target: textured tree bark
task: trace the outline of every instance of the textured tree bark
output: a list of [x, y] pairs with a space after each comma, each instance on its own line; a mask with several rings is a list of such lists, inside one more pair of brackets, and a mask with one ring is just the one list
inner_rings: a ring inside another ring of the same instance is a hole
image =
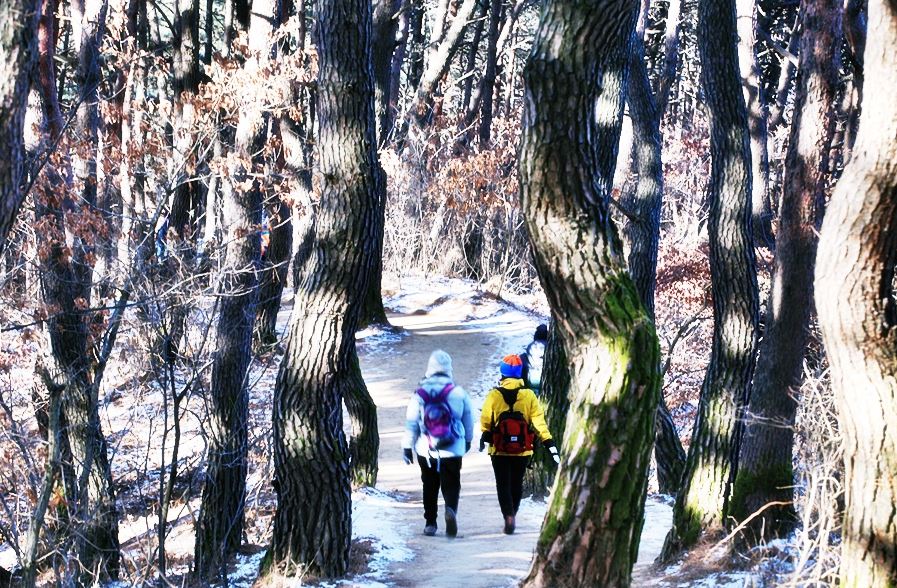
[[344, 395], [344, 399], [349, 416], [353, 433], [349, 441], [350, 471], [351, 480], [354, 487], [369, 486], [376, 486], [378, 470], [379, 435], [376, 406], [367, 389], [356, 357], [352, 365]]
[[480, 123], [478, 136], [480, 148], [488, 148], [491, 140], [491, 131], [493, 116], [493, 98], [497, 67], [497, 46], [502, 8], [502, 0], [491, 0], [491, 5], [489, 11], [489, 27], [487, 35], [487, 46], [486, 61], [480, 91], [482, 103], [480, 111]]
[[293, 236], [292, 213], [291, 208], [276, 195], [276, 201], [268, 204], [269, 242], [265, 256], [259, 287], [258, 315], [256, 325], [256, 339], [263, 348], [275, 345], [278, 339], [276, 327], [283, 292], [288, 276], [291, 257]]
[[453, 58], [463, 38], [463, 34], [477, 4], [478, 0], [464, 0], [440, 41], [432, 47], [426, 56], [426, 65], [416, 89], [415, 96], [409, 110], [413, 130], [412, 139], [418, 142], [422, 139], [421, 135], [432, 120], [432, 100], [440, 82], [450, 67]]
[[[239, 547], [243, 529], [248, 446], [248, 392], [246, 386], [246, 375], [252, 356], [252, 338], [259, 292], [260, 235], [262, 190], [259, 179], [254, 179], [264, 164], [262, 152], [267, 136], [267, 116], [259, 98], [252, 96], [241, 107], [241, 114], [236, 131], [235, 151], [238, 159], [231, 172], [233, 184], [224, 187], [222, 194], [226, 235], [226, 261], [219, 279], [219, 312], [216, 337], [217, 347], [213, 365], [208, 403], [209, 410], [207, 464], [200, 511], [196, 527], [194, 576], [206, 580], [213, 575], [227, 576], [225, 566], [230, 555]], [[271, 58], [270, 35], [280, 19], [277, 0], [254, 0], [248, 38], [251, 55], [244, 66], [250, 72], [260, 72]]]
[[345, 574], [351, 535], [351, 503], [348, 450], [342, 427], [342, 399], [347, 385], [351, 385], [356, 358], [354, 336], [368, 279], [369, 236], [383, 179], [377, 161], [370, 50], [371, 4], [364, 0], [319, 0], [317, 5], [319, 65], [317, 103], [319, 126], [317, 156], [321, 172], [320, 205], [317, 211], [314, 247], [296, 293], [295, 311], [275, 389], [273, 415], [274, 460], [278, 505], [274, 520], [273, 542], [264, 566], [296, 574], [309, 574], [333, 577]]
[[675, 81], [679, 54], [679, 36], [680, 14], [682, 0], [669, 0], [666, 16], [664, 43], [664, 59], [656, 89], [656, 96], [657, 108], [662, 119], [668, 106], [671, 89]]
[[[411, 15], [414, 11], [414, 0], [403, 0], [404, 3], [398, 17], [396, 44], [390, 67], [390, 76], [388, 110], [390, 116], [389, 129], [392, 130], [395, 124], [395, 120], [399, 110], [399, 103], [401, 88], [402, 70], [406, 61], [406, 57], [409, 53]], [[388, 141], [391, 136], [386, 138]]]
[[651, 321], [628, 274], [619, 238], [609, 212], [609, 199], [622, 120], [623, 95], [629, 66], [629, 51], [639, 4], [637, 0], [604, 2], [576, 0], [547, 1], [524, 72], [525, 105], [520, 153], [521, 204], [533, 245], [536, 265], [565, 349], [570, 370], [570, 406], [562, 447], [562, 460], [530, 573], [522, 586], [628, 586], [637, 551], [642, 520], [649, 459], [660, 382], [658, 344]]
[[708, 186], [711, 287], [713, 296], [714, 326], [710, 360], [703, 383], [681, 490], [674, 507], [673, 526], [666, 539], [662, 557], [668, 559], [697, 541], [702, 533], [715, 533], [725, 525], [731, 488], [736, 472], [742, 426], [740, 419], [750, 390], [758, 332], [758, 296], [754, 253], [751, 230], [751, 179], [748, 122], [738, 71], [735, 0], [699, 0], [698, 40], [702, 63], [701, 77], [711, 125], [711, 176]]
[[[663, 189], [663, 174], [661, 156], [662, 142], [660, 132], [661, 114], [657, 108], [651, 90], [644, 58], [643, 40], [637, 33], [633, 39], [633, 46], [627, 90], [627, 99], [635, 137], [633, 148], [633, 171], [637, 178], [634, 187], [629, 182], [621, 198], [623, 206], [631, 216], [623, 225], [623, 238], [629, 244], [628, 268], [640, 298], [650, 317], [654, 320], [654, 299]], [[655, 419], [655, 456], [659, 489], [663, 493], [676, 494], [685, 462], [685, 453], [666, 403], [661, 395]]]
[[897, 387], [897, 360], [894, 270], [897, 259], [897, 177], [893, 163], [897, 158], [897, 103], [892, 99], [897, 85], [897, 4], [892, 0], [870, 0], [864, 64], [867, 78], [875, 82], [865, 88], [863, 111], [854, 152], [832, 196], [820, 236], [815, 283], [816, 302], [828, 357], [843, 441], [845, 465], [844, 481], [846, 505], [842, 529], [841, 586], [879, 588], [897, 586], [897, 523], [894, 516], [897, 493], [897, 413], [894, 392]]
[[38, 55], [37, 44], [37, 22], [39, 3], [35, 0], [14, 0], [4, 4], [4, 16], [0, 22], [0, 153], [4, 154], [0, 163], [0, 254], [4, 252], [8, 235], [12, 229], [24, 195], [21, 190], [25, 159], [24, 134], [24, 121], [30, 84], [30, 74]]
[[391, 83], [391, 69], [394, 52], [396, 48], [396, 37], [399, 23], [397, 13], [401, 5], [401, 0], [373, 0], [373, 7], [372, 46], [371, 55], [375, 87], [375, 111], [377, 122], [377, 129], [378, 145], [384, 145], [389, 135], [394, 117], [390, 109]]
[[475, 16], [476, 22], [472, 38], [467, 51], [467, 62], [463, 72], [464, 80], [460, 109], [461, 112], [469, 112], [470, 108], [476, 70], [477, 56], [480, 50], [481, 38], [485, 27], [487, 3], [480, 2]]
[[747, 108], [749, 127], [752, 177], [752, 223], [755, 244], [759, 246], [772, 247], [774, 239], [771, 224], [773, 214], [769, 194], [769, 172], [767, 110], [760, 87], [761, 83], [755, 47], [755, 33], [756, 27], [755, 0], [737, 0], [737, 27], [739, 42], [738, 48], [739, 66], [744, 97]]
[[193, 100], [200, 82], [199, 49], [199, 0], [177, 0], [175, 6], [171, 63], [173, 100], [172, 142], [173, 154], [169, 171], [175, 178], [165, 239], [170, 250], [166, 258], [160, 260], [159, 283], [158, 291], [169, 293], [156, 303], [160, 305], [158, 330], [151, 352], [153, 371], [162, 378], [166, 372], [164, 365], [175, 360], [178, 354], [190, 309], [188, 300], [180, 288], [174, 286], [177, 280], [185, 278], [184, 273], [191, 273], [195, 267], [198, 212], [200, 203], [199, 183], [196, 172], [198, 164], [193, 147], [197, 139], [193, 127], [197, 116]]
[[794, 114], [785, 165], [784, 187], [776, 245], [776, 258], [764, 332], [747, 413], [745, 430], [730, 511], [735, 520], [742, 521], [769, 503], [777, 502], [782, 504], [767, 508], [750, 522], [745, 538], [750, 543], [788, 534], [796, 521], [793, 499], [793, 433], [805, 351], [809, 336], [809, 324], [813, 295], [813, 272], [817, 243], [817, 231], [821, 222], [828, 184], [831, 180], [830, 152], [835, 130], [840, 61], [830, 50], [841, 43], [841, 2], [837, 0], [803, 0], [800, 13], [802, 34]]
[[[678, 122], [683, 129], [690, 130], [693, 125], [694, 115], [698, 100], [697, 89], [700, 84], [700, 71], [701, 65], [698, 56], [698, 37], [696, 29], [698, 18], [698, 0], [680, 0], [679, 15], [678, 40], [677, 44], [678, 52], [675, 80], [667, 99], [672, 120]], [[694, 94], [688, 94], [689, 90], [693, 90]]]
[[[91, 315], [86, 315], [82, 309], [90, 307], [92, 276], [92, 243], [77, 237], [70, 248], [65, 239], [67, 217], [62, 208], [82, 213], [96, 206], [96, 154], [99, 123], [98, 90], [100, 79], [99, 54], [104, 34], [107, 5], [101, 0], [90, 0], [72, 7], [72, 23], [78, 60], [75, 78], [80, 93], [75, 132], [83, 143], [82, 148], [73, 150], [72, 163], [77, 185], [71, 186], [50, 166], [46, 172], [51, 175], [38, 199], [37, 216], [44, 230], [38, 232], [42, 249], [40, 277], [43, 301], [48, 307], [58, 309], [47, 321], [55, 370], [65, 375], [63, 408], [76, 478], [74, 494], [70, 499], [70, 521], [76, 525], [75, 546], [79, 562], [78, 581], [85, 585], [107, 578], [116, 578], [119, 570], [118, 524], [113, 481], [107, 454], [107, 444], [100, 425], [96, 384], [91, 375], [92, 362], [89, 347]], [[79, 187], [80, 199], [71, 198], [70, 193]]]

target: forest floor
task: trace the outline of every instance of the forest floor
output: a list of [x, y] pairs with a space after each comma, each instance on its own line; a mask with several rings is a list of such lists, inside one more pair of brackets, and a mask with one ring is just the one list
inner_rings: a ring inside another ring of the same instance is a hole
[[[376, 487], [353, 492], [353, 541], [349, 577], [336, 582], [321, 582], [319, 586], [386, 587], [440, 586], [489, 587], [510, 586], [527, 574], [547, 503], [526, 498], [519, 513], [517, 533], [504, 536], [489, 457], [473, 449], [463, 461], [458, 538], [448, 540], [442, 527], [435, 537], [425, 537], [419, 468], [403, 464], [400, 447], [406, 407], [433, 350], [440, 347], [453, 356], [456, 381], [471, 394], [477, 421], [484, 396], [496, 382], [499, 359], [505, 354], [523, 351], [538, 323], [546, 322], [548, 310], [543, 299], [503, 294], [501, 299], [470, 282], [454, 279], [389, 276], [384, 283], [384, 299], [393, 329], [368, 329], [358, 334], [358, 351], [365, 380], [377, 405], [381, 439], [379, 480]], [[133, 328], [120, 336], [121, 351], [113, 356], [101, 397], [101, 417], [109, 445], [121, 516], [120, 529], [126, 579], [117, 586], [153, 583], [159, 484], [174, 440], [162, 432], [170, 429], [170, 402], [157, 384], [135, 379], [143, 368], [135, 363], [140, 342]], [[230, 568], [227, 586], [248, 588], [257, 582], [258, 565], [270, 540], [275, 503], [271, 481], [271, 404], [280, 353], [268, 353], [254, 360], [250, 374], [250, 445], [245, 548]], [[166, 542], [169, 584], [180, 585], [188, 581], [202, 478], [205, 437], [203, 384], [181, 406], [178, 473]], [[703, 571], [688, 563], [659, 570], [651, 567], [670, 525], [670, 499], [650, 493], [646, 506], [646, 518], [633, 586], [741, 586], [751, 579], [744, 571], [730, 574], [717, 568]], [[30, 437], [37, 438], [29, 394], [32, 371], [24, 360], [9, 376], [9, 394], [16, 399], [13, 416]], [[292, 293], [286, 292], [278, 323], [284, 336], [292, 309]], [[8, 545], [0, 546], [0, 565], [15, 566], [15, 553]], [[181, 384], [193, 376], [185, 371], [177, 376]], [[197, 335], [191, 345], [210, 345]], [[287, 585], [311, 585], [305, 578]]]
[[[467, 588], [513, 586], [528, 573], [547, 502], [525, 497], [517, 518], [517, 532], [510, 536], [502, 534], [502, 519], [495, 494], [494, 479], [488, 456], [472, 449], [463, 462], [458, 538], [450, 539], [444, 535], [440, 497], [440, 528], [435, 537], [423, 536], [423, 509], [418, 466], [403, 464], [400, 448], [409, 397], [423, 373], [431, 350], [440, 348], [452, 355], [455, 380], [471, 394], [476, 421], [485, 395], [497, 381], [497, 366], [502, 355], [523, 351], [538, 323], [547, 321], [545, 303], [533, 298], [513, 300], [516, 305], [478, 290], [463, 281], [434, 279], [427, 282], [414, 278], [385, 285], [389, 321], [399, 332], [369, 330], [360, 334], [358, 349], [365, 380], [377, 405], [381, 440], [378, 482], [375, 491], [355, 492], [355, 547], [368, 541], [373, 548], [368, 573], [338, 584], [342, 586], [463, 586]], [[681, 566], [657, 569], [653, 564], [662, 547], [671, 519], [671, 499], [654, 493], [648, 497], [639, 554], [633, 577], [633, 586], [742, 586], [751, 581], [750, 574], [712, 569], [684, 574]], [[375, 515], [375, 525], [358, 519]]]
[[[410, 558], [390, 563], [383, 575], [389, 586], [464, 586], [468, 588], [506, 586], [520, 580], [528, 571], [546, 506], [545, 502], [525, 499], [518, 516], [517, 532], [510, 536], [502, 534], [502, 519], [495, 494], [494, 479], [488, 455], [476, 451], [476, 445], [463, 461], [458, 538], [448, 539], [441, 527], [435, 538], [422, 535], [424, 523], [418, 466], [403, 464], [399, 448], [405, 425], [405, 411], [411, 393], [422, 376], [432, 349], [440, 348], [452, 355], [456, 381], [470, 393], [477, 417], [485, 395], [497, 381], [497, 366], [502, 355], [521, 351], [528, 342], [540, 317], [502, 306], [488, 295], [460, 292], [446, 296], [442, 287], [430, 294], [422, 292], [389, 298], [390, 323], [404, 332], [392, 345], [358, 345], [365, 379], [377, 405], [381, 440], [378, 488], [396, 500], [385, 503], [379, 517], [403, 532]], [[658, 553], [670, 519], [669, 506], [651, 499], [640, 561], [649, 563]]]

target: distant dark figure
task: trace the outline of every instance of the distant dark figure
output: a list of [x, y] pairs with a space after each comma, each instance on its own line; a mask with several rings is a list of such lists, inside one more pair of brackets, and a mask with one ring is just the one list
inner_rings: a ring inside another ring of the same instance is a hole
[[544, 354], [547, 343], [548, 333], [547, 325], [541, 323], [536, 329], [533, 337], [533, 341], [527, 346], [525, 351], [520, 355], [523, 366], [522, 375], [527, 387], [532, 390], [538, 396], [540, 392], [542, 376]]
[[470, 398], [464, 389], [454, 384], [451, 358], [445, 351], [435, 350], [430, 356], [425, 377], [411, 398], [406, 413], [406, 432], [402, 445], [405, 464], [411, 464], [413, 460], [412, 447], [421, 470], [425, 522], [424, 535], [433, 536], [437, 530], [437, 500], [441, 488], [445, 506], [446, 535], [454, 538], [457, 534], [457, 519], [460, 491], [460, 474], [463, 455], [470, 449], [473, 436], [473, 421]]

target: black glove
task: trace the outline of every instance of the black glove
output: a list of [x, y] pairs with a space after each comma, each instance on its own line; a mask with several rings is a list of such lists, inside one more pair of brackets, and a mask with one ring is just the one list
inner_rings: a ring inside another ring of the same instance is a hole
[[404, 448], [403, 451], [403, 459], [406, 464], [410, 464], [413, 462], [413, 458], [412, 449], [410, 448]]
[[486, 444], [492, 444], [492, 434], [488, 431], [484, 431], [481, 436], [479, 446], [479, 450], [480, 452], [484, 451]]
[[473, 443], [469, 440], [465, 442], [465, 453], [469, 452], [471, 447], [471, 443]]
[[557, 446], [553, 440], [550, 439], [542, 442], [544, 446], [549, 452], [549, 453], [556, 464], [560, 464], [560, 458]]

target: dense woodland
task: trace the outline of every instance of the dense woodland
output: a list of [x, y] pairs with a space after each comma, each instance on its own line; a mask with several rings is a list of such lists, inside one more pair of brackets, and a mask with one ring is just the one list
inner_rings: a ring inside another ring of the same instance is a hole
[[[377, 482], [378, 416], [358, 362], [355, 333], [370, 324], [389, 329], [381, 287], [385, 275], [449, 276], [474, 281], [488, 294], [531, 293], [548, 301], [552, 320], [542, 397], [562, 462], [538, 459], [527, 488], [549, 502], [526, 587], [630, 586], [648, 490], [676, 496], [662, 562], [710, 545], [751, 566], [774, 538], [794, 544], [792, 585], [897, 586], [897, 312], [893, 274], [897, 256], [897, 2], [893, 0], [146, 0], [2, 0], [0, 36], [0, 538], [17, 562], [2, 580], [16, 585], [205, 584], [226, 579], [228, 563], [246, 542], [264, 544], [260, 577], [340, 578], [348, 574], [353, 489]], [[166, 547], [175, 519], [186, 516], [196, 538], [188, 574], [176, 573]], [[110, 410], [146, 402], [158, 408], [142, 426], [111, 426]], [[263, 406], [251, 407], [252, 366], [262, 363], [278, 373]], [[137, 516], [153, 524], [127, 549], [119, 528]], [[282, 336], [276, 320], [287, 291], [294, 313]], [[273, 522], [260, 535], [252, 524], [267, 507]]]

